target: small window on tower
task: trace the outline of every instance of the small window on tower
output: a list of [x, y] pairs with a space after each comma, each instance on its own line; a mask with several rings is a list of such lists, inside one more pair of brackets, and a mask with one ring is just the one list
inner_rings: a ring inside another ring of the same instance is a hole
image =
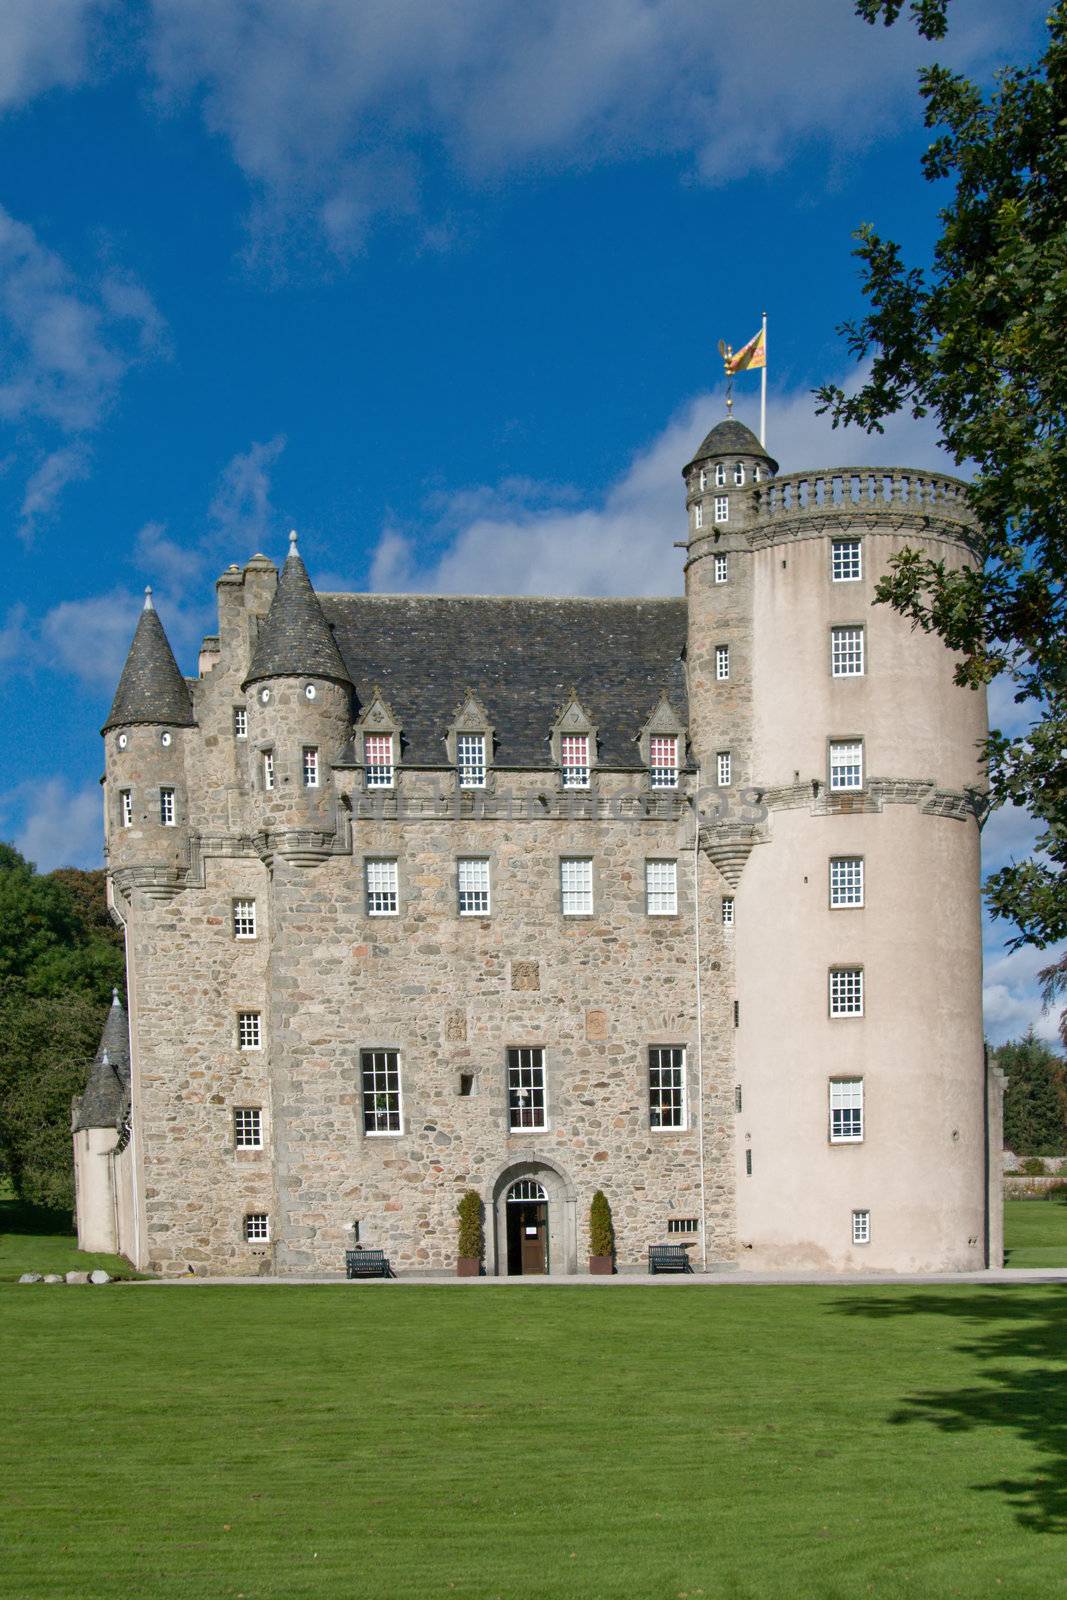
[[715, 675], [717, 681], [727, 681], [730, 676], [730, 654], [728, 645], [718, 645], [715, 651]]
[[714, 519], [716, 523], [724, 523], [728, 521], [729, 513], [729, 503], [728, 496], [716, 496], [714, 500]]
[[728, 556], [725, 554], [716, 554], [714, 558], [714, 582], [717, 584], [725, 584], [728, 580]]
[[232, 904], [234, 937], [238, 939], [254, 939], [256, 935], [256, 901], [252, 898], [236, 898]]
[[735, 920], [735, 904], [733, 896], [724, 896], [722, 899], [722, 923], [724, 927], [733, 927]]
[[275, 779], [274, 756], [273, 751], [268, 750], [263, 753], [263, 788], [267, 791], [273, 790], [275, 785]]
[[302, 765], [304, 786], [310, 788], [319, 787], [319, 753], [317, 748], [311, 747], [304, 747]]
[[243, 706], [233, 707], [233, 732], [236, 739], [247, 739], [247, 709]]
[[703, 526], [703, 506], [702, 502], [697, 502], [694, 507], [694, 526], [699, 529]]
[[736, 463], [733, 470], [733, 483], [738, 486], [743, 486], [745, 479], [745, 469], [743, 463]]
[[720, 463], [715, 466], [715, 483], [717, 487], [723, 487], [726, 483], [726, 469], [724, 464]]
[[718, 787], [729, 787], [732, 782], [732, 757], [729, 751], [717, 752], [716, 763], [717, 783]]
[[120, 791], [120, 819], [122, 828], [128, 828], [132, 826], [133, 818], [133, 812], [132, 791], [127, 789]]
[[163, 826], [174, 826], [176, 821], [175, 798], [175, 792], [173, 788], [160, 788], [160, 819]]

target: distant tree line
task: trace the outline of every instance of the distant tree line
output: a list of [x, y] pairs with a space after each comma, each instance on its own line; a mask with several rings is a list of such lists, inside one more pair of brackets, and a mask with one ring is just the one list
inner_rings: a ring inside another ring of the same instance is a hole
[[124, 1000], [125, 966], [121, 932], [110, 921], [106, 906], [104, 872], [66, 868], [42, 875], [11, 846], [0, 842], [0, 1163], [20, 1199], [31, 1204], [67, 1209], [73, 1206], [71, 1099], [83, 1091], [115, 986]]
[[995, 1060], [1007, 1077], [1004, 1107], [1004, 1147], [1021, 1156], [1059, 1156], [1067, 1154], [1067, 1064], [1061, 1056], [1038, 1039], [1031, 1028], [1022, 1040], [1005, 1044], [994, 1052]]

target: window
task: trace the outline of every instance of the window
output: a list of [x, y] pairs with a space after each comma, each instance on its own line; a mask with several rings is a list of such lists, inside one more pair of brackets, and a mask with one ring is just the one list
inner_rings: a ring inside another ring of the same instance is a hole
[[176, 821], [175, 806], [175, 792], [173, 788], [160, 788], [160, 821], [165, 826], [174, 826]]
[[269, 1218], [267, 1213], [252, 1213], [246, 1215], [244, 1219], [244, 1235], [247, 1242], [252, 1243], [263, 1243], [269, 1241]]
[[393, 755], [393, 739], [391, 734], [365, 734], [364, 739], [364, 758], [367, 788], [389, 788], [393, 786], [394, 778]]
[[397, 915], [398, 911], [398, 864], [396, 859], [372, 859], [365, 862], [367, 910], [369, 916]]
[[735, 1086], [734, 1098], [735, 1100], [735, 1111], [740, 1114], [743, 1109], [743, 1095], [742, 1086], [739, 1084]]
[[727, 496], [716, 496], [714, 500], [714, 519], [715, 523], [725, 523], [728, 519], [728, 508], [729, 502]]
[[716, 762], [717, 782], [718, 787], [726, 787], [731, 785], [732, 779], [732, 765], [731, 752], [717, 752]]
[[248, 898], [237, 898], [232, 901], [233, 931], [236, 939], [254, 939], [256, 935], [256, 903], [254, 899]]
[[699, 1218], [668, 1218], [667, 1223], [667, 1234], [696, 1234], [699, 1230]]
[[461, 1073], [459, 1077], [459, 1095], [462, 1097], [471, 1097], [475, 1091], [475, 1074], [471, 1073]]
[[128, 828], [132, 826], [133, 816], [132, 790], [120, 790], [120, 819], [122, 828]]
[[753, 1171], [753, 1161], [751, 1149], [747, 1149], [745, 1153], [745, 1163], [746, 1175], [751, 1176]]
[[864, 630], [862, 626], [836, 626], [831, 629], [831, 675], [836, 678], [864, 675]]
[[490, 874], [489, 861], [485, 859], [463, 858], [458, 861], [458, 908], [460, 916], [487, 916], [490, 912]]
[[457, 761], [460, 787], [465, 789], [485, 787], [486, 778], [486, 746], [485, 736], [480, 733], [459, 733], [457, 737]]
[[742, 486], [745, 481], [745, 471], [743, 463], [735, 463], [733, 471], [733, 481], [735, 485]]
[[655, 1128], [682, 1128], [686, 1127], [685, 1106], [685, 1049], [679, 1046], [649, 1048], [649, 1097], [650, 1127]]
[[863, 1013], [863, 968], [837, 968], [830, 971], [830, 1017], [861, 1016]]
[[593, 866], [591, 858], [561, 858], [561, 890], [563, 915], [590, 915], [593, 911]]
[[694, 526], [700, 529], [703, 525], [703, 503], [697, 502], [694, 507]]
[[589, 734], [563, 734], [561, 738], [561, 755], [562, 783], [565, 788], [584, 788], [589, 786]]
[[509, 1126], [512, 1130], [543, 1129], [547, 1128], [545, 1081], [544, 1050], [539, 1047], [521, 1047], [508, 1049], [508, 1104]]
[[677, 863], [672, 860], [648, 860], [646, 864], [646, 910], [648, 915], [676, 915], [678, 910], [677, 883]]
[[722, 923], [724, 927], [730, 927], [734, 926], [735, 918], [735, 904], [734, 897], [725, 895], [722, 899]]
[[233, 733], [235, 738], [244, 740], [247, 736], [247, 711], [245, 707], [233, 707]]
[[758, 483], [762, 478], [762, 467], [757, 463], [753, 468], [753, 480]]
[[855, 907], [864, 905], [864, 862], [862, 857], [839, 857], [830, 859], [829, 867], [830, 881], [830, 907]]
[[852, 1215], [852, 1242], [856, 1245], [863, 1245], [870, 1242], [870, 1210], [853, 1210]]
[[833, 582], [861, 580], [862, 574], [861, 542], [857, 539], [833, 539], [831, 543], [831, 573]]
[[302, 761], [303, 782], [305, 787], [311, 788], [319, 786], [319, 757], [317, 748], [311, 747], [304, 747]]
[[847, 741], [831, 741], [829, 749], [830, 753], [830, 790], [835, 791], [861, 790], [863, 786], [863, 743], [860, 739]]
[[261, 1048], [261, 1016], [259, 1012], [238, 1012], [238, 1045], [241, 1050], [257, 1050]]
[[267, 791], [273, 790], [275, 785], [275, 779], [274, 756], [273, 751], [268, 750], [263, 753], [263, 788]]
[[720, 645], [715, 647], [715, 675], [717, 681], [725, 681], [729, 679], [730, 673], [730, 658], [729, 645]]
[[714, 582], [717, 584], [725, 584], [728, 580], [728, 558], [726, 554], [716, 554], [714, 557]]
[[650, 767], [651, 787], [655, 789], [676, 788], [678, 779], [678, 739], [672, 736], [653, 736], [650, 740]]
[[369, 1135], [398, 1134], [402, 1131], [399, 1056], [397, 1050], [368, 1050], [361, 1053], [361, 1072], [364, 1134]]
[[249, 1148], [259, 1149], [263, 1146], [261, 1109], [256, 1107], [239, 1107], [234, 1109], [234, 1140], [236, 1149]]
[[701, 468], [699, 474], [699, 488], [701, 492], [705, 491], [707, 487], [707, 471], [705, 468]]
[[830, 1080], [830, 1142], [855, 1142], [863, 1139], [863, 1079]]
[[715, 483], [717, 487], [723, 487], [726, 483], [726, 468], [722, 463], [716, 465], [715, 470]]

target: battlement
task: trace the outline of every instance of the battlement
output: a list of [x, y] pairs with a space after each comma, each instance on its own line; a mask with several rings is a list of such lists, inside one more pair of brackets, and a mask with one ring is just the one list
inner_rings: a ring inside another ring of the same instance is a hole
[[754, 486], [752, 533], [756, 540], [784, 531], [781, 526], [807, 518], [826, 519], [827, 515], [839, 514], [853, 521], [857, 517], [876, 517], [879, 521], [918, 518], [926, 525], [936, 524], [939, 535], [972, 544], [975, 520], [967, 499], [967, 486], [960, 478], [902, 467], [839, 467], [781, 475]]

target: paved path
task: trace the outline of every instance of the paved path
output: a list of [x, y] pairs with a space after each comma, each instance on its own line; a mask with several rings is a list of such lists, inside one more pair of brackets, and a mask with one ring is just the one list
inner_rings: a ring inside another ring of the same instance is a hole
[[221, 1276], [131, 1280], [125, 1287], [176, 1286], [208, 1287], [218, 1285], [297, 1286], [334, 1284], [354, 1289], [360, 1287], [401, 1289], [433, 1285], [475, 1290], [493, 1286], [530, 1288], [561, 1287], [609, 1290], [620, 1286], [677, 1287], [722, 1287], [800, 1285], [831, 1287], [979, 1285], [986, 1287], [1042, 1283], [1067, 1285], [1067, 1268], [1040, 1269], [993, 1269], [981, 1272], [933, 1275], [780, 1273], [776, 1274], [734, 1271], [710, 1271], [706, 1273], [649, 1275], [640, 1273], [625, 1273], [610, 1277], [581, 1274], [552, 1276], [459, 1278], [450, 1274], [405, 1275], [392, 1280], [368, 1279], [350, 1283], [338, 1275], [327, 1277]]

